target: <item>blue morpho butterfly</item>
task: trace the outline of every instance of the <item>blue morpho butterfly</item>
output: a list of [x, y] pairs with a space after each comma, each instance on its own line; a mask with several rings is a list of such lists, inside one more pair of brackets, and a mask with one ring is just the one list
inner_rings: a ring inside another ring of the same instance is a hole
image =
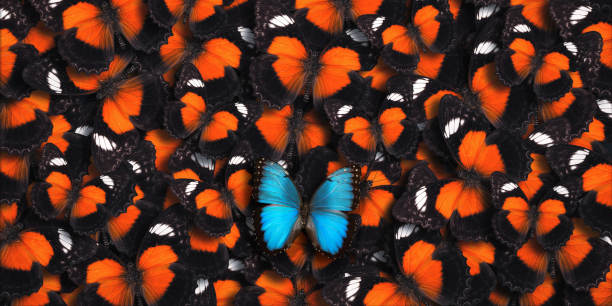
[[258, 164], [258, 191], [256, 195], [256, 200], [261, 206], [256, 215], [258, 229], [263, 235], [263, 242], [269, 251], [281, 250], [289, 245], [300, 231], [304, 230], [316, 249], [323, 251], [333, 256], [338, 255], [351, 231], [351, 221], [349, 215], [358, 201], [358, 190], [359, 168], [355, 166], [342, 168], [327, 176], [325, 180], [318, 188], [308, 202], [304, 202], [289, 174], [281, 165], [275, 162], [260, 160]]

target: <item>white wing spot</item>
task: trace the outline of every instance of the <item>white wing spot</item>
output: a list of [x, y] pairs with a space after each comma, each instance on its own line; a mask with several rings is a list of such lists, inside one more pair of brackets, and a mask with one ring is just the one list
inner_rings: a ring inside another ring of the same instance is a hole
[[191, 194], [196, 188], [198, 184], [198, 182], [196, 181], [190, 181], [185, 187], [185, 192], [187, 196], [190, 196]]
[[553, 186], [553, 190], [557, 193], [563, 196], [563, 197], [568, 198], [569, 196], [569, 191], [566, 187], [561, 185], [558, 185], [554, 187]]
[[246, 104], [240, 103], [235, 103], [235, 106], [238, 111], [244, 118], [248, 117], [249, 113], [248, 108], [244, 105]]
[[0, 20], [9, 20], [11, 18], [11, 14], [8, 10], [1, 8], [0, 9]]
[[349, 36], [350, 36], [352, 40], [359, 43], [363, 46], [367, 46], [369, 41], [368, 40], [368, 39], [364, 33], [358, 29], [349, 29], [344, 32]]
[[341, 118], [350, 112], [353, 108], [353, 106], [349, 105], [343, 105], [343, 106], [339, 108], [336, 114], [337, 117], [340, 118]]
[[93, 127], [85, 125], [84, 126], [80, 126], [76, 128], [74, 132], [83, 136], [90, 136], [93, 131]]
[[276, 28], [285, 27], [287, 26], [295, 23], [294, 19], [290, 17], [287, 15], [279, 15], [274, 17], [269, 21], [268, 26], [270, 28]]
[[243, 27], [244, 26], [239, 26], [238, 28], [239, 34], [240, 32], [241, 37], [251, 48], [254, 47], [255, 41], [255, 35], [253, 31], [249, 28]]
[[574, 43], [570, 42], [564, 42], [563, 45], [564, 43], [565, 48], [575, 56], [578, 54], [578, 49], [576, 45]]
[[498, 51], [499, 50], [498, 45], [491, 41], [483, 41], [485, 42], [480, 42], [474, 49], [473, 53], [479, 55], [484, 55], [494, 53]]
[[94, 133], [93, 136], [94, 141], [96, 145], [96, 146], [105, 151], [112, 151], [116, 150], [117, 146], [117, 144], [105, 136], [101, 135], [97, 133]]
[[589, 150], [581, 149], [583, 150], [578, 150], [573, 153], [569, 160], [570, 170], [575, 170], [578, 166], [580, 164], [584, 161], [589, 154]]
[[478, 9], [476, 17], [477, 20], [481, 20], [489, 17], [496, 13], [500, 10], [500, 7], [496, 4], [488, 4], [490, 5], [483, 6]]
[[531, 30], [529, 26], [525, 24], [518, 24], [514, 26], [512, 30], [514, 31], [512, 32], [525, 33], [530, 32]]
[[542, 146], [549, 147], [553, 145], [554, 143], [553, 139], [548, 135], [541, 132], [536, 132], [528, 136], [529, 139], [537, 144]]
[[414, 201], [415, 205], [420, 213], [424, 212], [426, 208], [425, 205], [427, 201], [427, 188], [426, 186], [422, 186], [415, 192]]
[[197, 286], [195, 290], [195, 294], [198, 295], [202, 294], [208, 287], [209, 286], [209, 282], [208, 279], [203, 279], [201, 278], [197, 280]]
[[162, 223], [157, 223], [149, 229], [149, 233], [154, 234], [159, 236], [163, 236], [174, 237], [175, 235], [174, 230], [170, 225]]
[[50, 160], [48, 164], [51, 166], [63, 166], [67, 165], [67, 161], [63, 158], [59, 157], [55, 157]]
[[387, 95], [386, 99], [395, 102], [404, 102], [405, 100], [403, 96], [403, 95], [393, 92], [395, 93], [389, 93], [391, 94]]
[[47, 74], [47, 83], [50, 90], [57, 94], [61, 94], [62, 93], [61, 82], [58, 76], [57, 75], [57, 70], [53, 67]]
[[382, 25], [386, 18], [381, 16], [382, 17], [377, 17], [372, 23], [371, 28], [373, 32], [376, 32], [380, 27]]
[[508, 182], [501, 186], [501, 191], [504, 192], [510, 192], [518, 188], [519, 187], [516, 183], [510, 182]]
[[58, 228], [58, 234], [60, 243], [62, 247], [62, 251], [66, 254], [72, 249], [73, 242], [71, 236], [68, 232], [61, 228]]
[[398, 228], [395, 234], [395, 239], [398, 240], [411, 236], [411, 235], [419, 230], [419, 229], [416, 225], [408, 223], [405, 224]]
[[246, 160], [243, 156], [237, 155], [232, 157], [231, 157], [228, 163], [230, 165], [236, 165], [243, 164], [247, 161]]
[[49, 0], [48, 5], [48, 6], [52, 9], [58, 6], [63, 0]]
[[457, 117], [453, 118], [445, 125], [444, 130], [444, 138], [448, 138], [457, 132], [460, 127], [465, 123], [465, 120], [461, 118]]
[[426, 78], [419, 78], [412, 84], [413, 94], [413, 100], [417, 98], [420, 93], [425, 89], [430, 80]]
[[199, 88], [203, 88], [205, 85], [201, 79], [194, 78], [187, 80], [187, 85], [191, 87]]
[[582, 20], [585, 19], [592, 10], [592, 8], [588, 6], [580, 6], [572, 12], [569, 19], [571, 25], [574, 25], [578, 23]]
[[245, 267], [245, 265], [243, 261], [231, 258], [230, 257], [228, 264], [228, 270], [236, 272], [236, 271], [240, 271], [244, 269]]
[[192, 154], [191, 157], [192, 161], [196, 162], [199, 166], [205, 168], [209, 170], [214, 170], [215, 163], [212, 159], [201, 154], [196, 152], [197, 153]]
[[600, 111], [606, 114], [607, 114], [608, 118], [611, 118], [612, 120], [612, 103], [610, 100], [604, 99], [601, 99], [597, 100], [597, 105]]
[[109, 188], [113, 189], [115, 185], [114, 181], [110, 176], [106, 175], [101, 175], [100, 178], [104, 184], [108, 186]]
[[353, 302], [355, 300], [357, 292], [358, 292], [360, 287], [361, 277], [355, 277], [349, 281], [347, 286], [345, 290], [345, 295], [347, 299], [349, 302]]
[[134, 173], [138, 174], [142, 173], [142, 170], [140, 164], [137, 162], [132, 160], [128, 160], [128, 162], [131, 166]]

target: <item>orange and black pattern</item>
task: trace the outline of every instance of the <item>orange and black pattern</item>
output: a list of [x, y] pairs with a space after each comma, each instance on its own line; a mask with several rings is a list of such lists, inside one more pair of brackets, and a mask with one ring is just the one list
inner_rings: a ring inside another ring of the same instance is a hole
[[504, 305], [612, 305], [612, 3], [607, 0], [0, 0], [0, 305], [110, 305], [114, 306], [177, 305]]

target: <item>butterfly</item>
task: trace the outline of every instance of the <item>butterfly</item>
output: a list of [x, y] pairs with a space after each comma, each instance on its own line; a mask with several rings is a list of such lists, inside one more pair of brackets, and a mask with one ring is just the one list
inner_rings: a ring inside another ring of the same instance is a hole
[[0, 28], [8, 30], [15, 37], [19, 39], [23, 39], [31, 28], [35, 25], [37, 18], [29, 5], [20, 1], [2, 1], [1, 5], [3, 9], [0, 21]]
[[0, 203], [0, 250], [2, 257], [0, 264], [0, 292], [7, 293], [12, 296], [19, 296], [28, 295], [38, 291], [42, 284], [46, 271], [53, 274], [59, 274], [65, 271], [69, 266], [77, 264], [93, 255], [92, 250], [95, 250], [95, 242], [88, 238], [72, 234], [69, 229], [52, 222], [43, 223], [33, 218], [24, 215], [24, 207], [22, 202], [18, 201], [8, 202], [4, 201]]
[[386, 97], [378, 110], [378, 114], [374, 116], [368, 114], [365, 107], [361, 107], [361, 104], [347, 102], [334, 99], [328, 101], [324, 106], [331, 125], [338, 134], [342, 135], [339, 145], [339, 150], [351, 161], [362, 164], [374, 158], [377, 151], [383, 149], [390, 154], [398, 158], [407, 157], [415, 147], [418, 140], [417, 126], [408, 116], [406, 110], [407, 97], [391, 91]]
[[550, 3], [554, 1], [546, 0], [537, 0], [533, 1], [527, 0], [510, 0], [508, 4], [510, 5], [511, 10], [515, 10], [527, 21], [535, 26], [540, 30], [545, 31], [552, 31], [555, 29], [552, 17], [549, 9]]
[[325, 286], [322, 293], [328, 303], [367, 305], [417, 305], [431, 303], [446, 305], [455, 304], [466, 287], [467, 273], [467, 267], [464, 259], [455, 247], [442, 241], [439, 233], [428, 232], [412, 224], [399, 224], [394, 228], [393, 237], [393, 242], [395, 253], [395, 262], [398, 272], [393, 275], [371, 272], [347, 274], [343, 277], [332, 281], [329, 285]]
[[386, 64], [379, 58], [376, 64], [372, 69], [360, 72], [360, 74], [365, 80], [366, 85], [369, 80], [370, 93], [375, 96], [374, 100], [382, 100], [386, 92], [387, 88], [387, 81], [392, 77], [397, 74], [394, 69], [393, 69]]
[[609, 124], [605, 123], [604, 124], [605, 120], [600, 120], [596, 115], [589, 124], [586, 131], [585, 131], [578, 137], [571, 139], [569, 144], [582, 147], [593, 151], [593, 146], [597, 143], [603, 143], [607, 142], [611, 139], [612, 135], [612, 131]]
[[2, 69], [0, 73], [0, 93], [7, 97], [19, 100], [28, 94], [32, 90], [23, 81], [22, 72], [27, 63], [35, 59], [36, 51], [32, 46], [20, 43], [17, 37], [8, 29], [2, 28], [0, 31], [0, 59]]
[[4, 187], [0, 192], [0, 200], [6, 200], [10, 202], [19, 201], [25, 193], [29, 181], [30, 167], [30, 155], [24, 155], [12, 154], [4, 150], [0, 150], [0, 182]]
[[327, 145], [331, 140], [332, 135], [323, 115], [320, 114], [316, 109], [309, 107], [303, 109], [298, 106], [287, 105], [278, 110], [274, 108], [264, 107], [261, 115], [251, 126], [245, 133], [245, 137], [250, 140], [253, 151], [263, 157], [273, 159], [278, 159], [287, 154], [296, 154], [302, 157], [316, 147]]
[[255, 226], [262, 236], [264, 246], [271, 252], [283, 249], [291, 244], [296, 235], [302, 230], [306, 232], [312, 244], [318, 249], [333, 256], [338, 255], [343, 247], [351, 241], [350, 232], [350, 219], [349, 214], [357, 203], [358, 199], [358, 189], [359, 169], [355, 166], [341, 168], [328, 175], [306, 203], [302, 198], [296, 186], [292, 181], [286, 169], [277, 162], [261, 160], [257, 161], [255, 178], [256, 194], [255, 199], [260, 205], [255, 214], [256, 221]]
[[450, 12], [448, 2], [444, 1], [423, 1], [419, 0], [411, 3], [410, 23], [406, 23], [401, 19], [393, 18], [382, 15], [364, 15], [357, 18], [357, 23], [361, 29], [376, 46], [382, 47], [381, 58], [390, 66], [400, 72], [408, 72], [415, 69], [420, 60], [419, 54], [421, 50], [432, 51], [438, 53], [445, 52], [450, 46], [453, 36], [453, 17]]
[[155, 120], [165, 101], [166, 97], [165, 91], [158, 76], [148, 72], [133, 75], [134, 67], [130, 65], [133, 55], [129, 52], [115, 55], [109, 66], [109, 70], [98, 74], [77, 72], [73, 67], [68, 65], [55, 56], [46, 57], [30, 65], [25, 71], [26, 79], [31, 86], [53, 94], [76, 95], [96, 94], [96, 98], [100, 101], [94, 121], [92, 151], [95, 163], [99, 170], [104, 173], [115, 170], [125, 157], [136, 149], [139, 137], [138, 129], [149, 130], [156, 127]]
[[[56, 2], [46, 1], [34, 1], [33, 5], [42, 17], [42, 19], [51, 30], [60, 32], [57, 42], [57, 47], [62, 57], [72, 64], [80, 71], [98, 73], [109, 69], [109, 65], [113, 59], [117, 49], [115, 37], [125, 38], [134, 49], [147, 52], [157, 49], [168, 36], [168, 31], [160, 27], [150, 18], [146, 4], [142, 1], [135, 2], [116, 0], [94, 0], [81, 2], [67, 1]], [[119, 47], [125, 43], [119, 41]]]
[[221, 267], [225, 269], [225, 272], [216, 277], [207, 277], [201, 276], [194, 280], [195, 288], [189, 296], [190, 305], [233, 305], [237, 294], [246, 283], [242, 274], [246, 266], [245, 262], [239, 259], [231, 258], [226, 267]]
[[458, 241], [456, 244], [465, 260], [468, 267], [468, 272], [470, 285], [468, 291], [463, 294], [462, 298], [467, 302], [477, 303], [482, 300], [487, 298], [496, 286], [497, 278], [493, 269], [496, 265], [496, 261], [499, 257], [499, 253], [496, 247], [493, 243], [485, 241]]
[[453, 96], [447, 95], [441, 100], [439, 116], [443, 140], [455, 162], [459, 165], [458, 178], [454, 178], [438, 180], [432, 172], [424, 165], [415, 167], [410, 175], [406, 190], [398, 200], [393, 209], [394, 216], [401, 221], [412, 222], [433, 229], [439, 229], [450, 220], [450, 229], [454, 236], [469, 240], [468, 237], [482, 237], [488, 234], [491, 210], [488, 192], [484, 184], [496, 170], [516, 179], [522, 179], [527, 175], [529, 164], [526, 150], [519, 139], [501, 130], [492, 130], [482, 115]]
[[571, 145], [557, 145], [549, 148], [546, 153], [546, 157], [550, 161], [550, 165], [556, 174], [563, 178], [575, 179], [577, 181], [579, 196], [586, 193], [578, 208], [581, 216], [587, 224], [600, 231], [608, 235], [612, 232], [612, 225], [607, 217], [612, 216], [612, 183], [612, 164], [606, 157], [606, 152], [598, 146], [593, 147], [593, 151], [584, 148]]
[[174, 84], [176, 76], [180, 71], [182, 64], [192, 64], [198, 71], [207, 89], [208, 99], [217, 101], [230, 99], [241, 91], [239, 75], [246, 67], [248, 63], [247, 59], [251, 56], [255, 42], [255, 35], [246, 21], [235, 25], [226, 25], [214, 31], [202, 39], [195, 38], [185, 23], [177, 22], [172, 28], [172, 35], [168, 36], [168, 41], [160, 46], [159, 52], [155, 52], [143, 56], [143, 63], [151, 70], [163, 75], [164, 79], [170, 84]]
[[59, 292], [62, 290], [62, 282], [59, 274], [52, 274], [43, 270], [42, 283], [39, 289], [31, 294], [18, 297], [11, 300], [10, 305], [64, 305], [65, 303]]
[[183, 68], [182, 74], [174, 94], [179, 99], [167, 105], [164, 119], [168, 130], [171, 134], [179, 138], [185, 138], [193, 134], [199, 138], [199, 146], [200, 152], [213, 158], [225, 157], [232, 149], [239, 137], [239, 133], [247, 129], [253, 121], [257, 119], [261, 113], [261, 106], [254, 101], [241, 99], [237, 100], [210, 102], [206, 94], [206, 88], [201, 76], [193, 65], [186, 64]]
[[176, 138], [171, 135], [164, 129], [154, 129], [146, 132], [143, 140], [150, 143], [153, 147], [155, 153], [154, 160], [155, 158], [154, 165], [155, 169], [162, 172], [168, 172], [168, 164], [171, 156], [182, 143], [180, 139]]
[[498, 76], [496, 64], [496, 58], [503, 48], [500, 39], [503, 26], [502, 20], [494, 18], [485, 24], [475, 38], [469, 61], [468, 82], [469, 91], [461, 93], [464, 101], [481, 109], [488, 121], [497, 128], [505, 128], [509, 130], [520, 131], [524, 130], [534, 106], [529, 102], [535, 99], [529, 87], [525, 83], [514, 86], [509, 86], [503, 83]]
[[[305, 231], [299, 231], [287, 247], [276, 251], [266, 252], [266, 256], [274, 271], [285, 277], [294, 277], [305, 271], [310, 271], [319, 282], [325, 282], [339, 276], [348, 264], [352, 253], [331, 257], [311, 243]], [[313, 194], [320, 186], [320, 182], [333, 173], [345, 166], [342, 157], [326, 147], [317, 147], [301, 158], [295, 177], [295, 183], [303, 194]], [[289, 171], [297, 167], [283, 160], [277, 161]], [[357, 225], [357, 217], [354, 210], [349, 217], [351, 224]], [[348, 253], [353, 250], [357, 242], [353, 239], [352, 247], [346, 249]], [[261, 239], [261, 231], [255, 230], [255, 235], [259, 234]], [[354, 228], [349, 229], [352, 234]]]
[[388, 92], [396, 93], [406, 98], [409, 102], [406, 112], [412, 120], [418, 124], [425, 124], [428, 120], [437, 119], [440, 101], [445, 95], [454, 95], [460, 98], [463, 96], [451, 87], [440, 81], [420, 75], [400, 75], [390, 78], [387, 84]]
[[82, 178], [86, 170], [73, 160], [68, 160], [53, 144], [49, 144], [44, 147], [39, 168], [39, 176], [42, 180], [33, 184], [29, 191], [29, 198], [35, 212], [45, 220], [66, 217], [74, 230], [80, 233], [92, 233], [104, 227], [109, 217], [115, 215], [127, 205], [133, 188], [124, 174], [117, 172], [99, 176], [88, 181]]
[[300, 303], [303, 305], [323, 305], [325, 303], [321, 295], [320, 287], [318, 289], [316, 280], [311, 275], [299, 275], [294, 279], [286, 278], [271, 270], [264, 270], [256, 279], [253, 286], [246, 286], [241, 289], [236, 296], [235, 301], [235, 305], [292, 305], [292, 303]]
[[[196, 215], [195, 220], [195, 225], [211, 236], [222, 236], [231, 232], [234, 222], [234, 215], [248, 215], [250, 211], [249, 207], [252, 189], [252, 172], [250, 148], [244, 143], [240, 143], [228, 159], [216, 161], [207, 156], [196, 152], [192, 152], [188, 145], [178, 149], [170, 161], [169, 167], [173, 179], [170, 185], [173, 191], [188, 210]], [[236, 214], [232, 213], [235, 208]]]
[[559, 271], [562, 278], [568, 285], [578, 290], [585, 290], [596, 286], [605, 275], [612, 260], [608, 255], [612, 248], [610, 244], [601, 239], [600, 235], [589, 227], [580, 219], [572, 218], [573, 229], [569, 238], [565, 244], [558, 249], [549, 251], [544, 250], [535, 237], [528, 240], [515, 251], [505, 252], [499, 262], [498, 276], [503, 284], [514, 291], [526, 292], [531, 291], [544, 282], [548, 271]]
[[136, 253], [138, 246], [149, 226], [159, 214], [162, 210], [162, 205], [164, 193], [167, 183], [159, 179], [151, 179], [148, 181], [143, 181], [136, 179], [133, 196], [128, 199], [128, 203], [123, 211], [117, 214], [109, 217], [106, 222], [104, 229], [116, 249], [124, 254], [133, 255]]
[[39, 55], [42, 55], [52, 50], [56, 47], [55, 38], [57, 34], [47, 27], [43, 22], [39, 21], [37, 24], [28, 31], [27, 36], [22, 39], [21, 42], [32, 46], [35, 48]]
[[570, 303], [584, 305], [603, 305], [607, 304], [612, 303], [612, 296], [609, 292], [612, 285], [612, 271], [609, 271], [606, 275], [604, 280], [595, 287], [591, 288], [587, 291], [567, 290], [566, 295], [566, 300]]
[[169, 28], [183, 20], [187, 23], [191, 32], [192, 32], [198, 37], [204, 37], [219, 28], [226, 25], [231, 22], [236, 22], [236, 20], [229, 18], [227, 11], [241, 6], [243, 7], [248, 6], [248, 1], [199, 0], [193, 1], [186, 1], [148, 0], [147, 2], [151, 12], [151, 16], [157, 23], [166, 28]]
[[531, 77], [533, 81], [533, 89], [537, 96], [546, 101], [555, 100], [565, 95], [574, 85], [574, 79], [578, 78], [584, 82], [589, 80], [582, 77], [587, 64], [591, 66], [596, 62], [601, 46], [601, 41], [596, 33], [583, 34], [559, 43], [552, 41], [543, 33], [539, 32], [516, 10], [510, 10], [507, 15], [503, 39], [505, 48], [496, 55], [496, 66], [499, 77], [507, 85], [517, 85], [523, 82], [527, 77]]
[[369, 249], [376, 245], [385, 228], [391, 223], [391, 208], [396, 199], [396, 190], [395, 185], [399, 179], [401, 171], [399, 161], [383, 154], [378, 152], [373, 160], [361, 168], [359, 204], [354, 212], [360, 216], [360, 221], [353, 248]]
[[569, 216], [574, 211], [574, 206], [571, 202], [569, 190], [561, 183], [542, 186], [543, 191], [540, 196], [529, 201], [519, 186], [504, 175], [496, 172], [491, 177], [493, 204], [499, 209], [493, 217], [493, 228], [499, 240], [503, 243], [515, 248], [521, 245], [530, 235], [534, 235], [541, 247], [547, 250], [557, 249], [569, 239], [573, 229], [573, 225]]
[[30, 95], [19, 100], [5, 99], [0, 99], [0, 148], [15, 153], [26, 153], [37, 147], [48, 138], [51, 131], [51, 123], [46, 113], [50, 110], [51, 99], [50, 95], [41, 91], [32, 91]]
[[317, 104], [330, 97], [347, 96], [353, 96], [352, 90], [359, 90], [360, 78], [356, 71], [368, 70], [374, 65], [368, 45], [367, 40], [359, 30], [355, 29], [348, 30], [322, 46], [318, 46], [307, 38], [296, 33], [299, 24], [306, 21], [281, 10], [276, 7], [270, 7], [267, 15], [259, 19], [258, 28], [268, 28], [259, 32], [258, 46], [263, 52], [251, 65], [251, 79], [257, 96], [269, 106], [279, 109], [294, 102], [299, 95], [304, 95]]
[[492, 292], [482, 304], [483, 305], [491, 305], [500, 306], [519, 305], [523, 306], [530, 305], [552, 305], [561, 304], [564, 302], [563, 295], [563, 288], [562, 283], [554, 279], [548, 274], [547, 274], [543, 282], [539, 285], [531, 292], [517, 293], [510, 292], [499, 286]]
[[164, 236], [169, 236], [173, 235], [172, 228], [160, 229], [152, 226], [148, 230], [141, 242], [135, 259], [125, 261], [119, 258], [108, 249], [104, 248], [98, 248], [97, 253], [90, 259], [80, 265], [82, 270], [84, 287], [78, 296], [79, 303], [91, 305], [134, 305], [140, 303], [163, 305], [170, 305], [181, 304], [185, 302], [192, 283], [193, 276], [188, 267], [181, 263], [178, 251], [163, 240]]

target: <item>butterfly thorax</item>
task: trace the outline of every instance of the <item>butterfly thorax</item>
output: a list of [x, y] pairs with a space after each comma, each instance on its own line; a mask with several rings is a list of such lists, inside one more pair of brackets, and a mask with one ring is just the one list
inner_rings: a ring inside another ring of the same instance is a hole
[[0, 231], [0, 244], [4, 243], [8, 243], [13, 241], [17, 239], [19, 234], [22, 230], [24, 226], [20, 223], [18, 223], [13, 225], [9, 225], [4, 228], [4, 230]]
[[369, 196], [370, 189], [372, 188], [373, 182], [369, 180], [364, 180], [359, 183], [359, 188], [360, 200]]
[[128, 284], [133, 288], [137, 288], [141, 286], [143, 279], [142, 272], [138, 269], [134, 263], [128, 263], [124, 274], [123, 277]]
[[321, 62], [320, 64], [319, 57], [320, 53], [316, 52], [309, 52], [308, 58], [303, 61], [304, 68], [306, 77], [304, 83], [304, 95], [311, 96], [314, 83], [314, 78], [319, 72], [322, 67]]
[[465, 185], [469, 187], [479, 187], [481, 184], [482, 178], [480, 174], [473, 170], [463, 168], [463, 166], [459, 165], [457, 171], [457, 176], [463, 180]]
[[303, 119], [303, 112], [300, 110], [295, 109], [293, 116], [288, 120], [289, 133], [290, 132], [291, 133], [290, 138], [293, 141], [297, 143], [300, 139], [296, 139], [296, 136], [301, 135], [301, 131], [305, 128], [305, 123]]
[[292, 306], [303, 306], [307, 305], [306, 298], [306, 293], [304, 292], [305, 291], [301, 289], [297, 291], [296, 295], [290, 298], [289, 305]]
[[100, 88], [97, 93], [96, 96], [100, 100], [105, 98], [114, 96], [118, 90], [118, 84], [123, 81], [123, 77], [113, 77], [113, 78], [106, 80], [102, 81], [100, 84]]
[[67, 192], [65, 205], [64, 212], [68, 212], [69, 210], [79, 198], [80, 192], [82, 188], [80, 180], [77, 179], [72, 181], [72, 189]]
[[105, 24], [114, 25], [115, 25], [116, 20], [120, 20], [116, 9], [109, 3], [105, 1], [101, 1], [101, 11], [100, 16], [102, 20], [103, 20]]
[[404, 295], [404, 296], [411, 297], [412, 300], [419, 300], [419, 299], [415, 294], [415, 288], [419, 288], [418, 287], [415, 281], [412, 277], [409, 277], [402, 273], [398, 273], [394, 277], [398, 284], [399, 289], [400, 293]]
[[200, 40], [192, 39], [187, 39], [186, 42], [184, 53], [184, 59], [188, 61], [192, 59], [193, 59], [204, 51], [204, 42], [203, 44]]
[[331, 1], [330, 1], [336, 8], [338, 12], [342, 15], [345, 20], [354, 16], [352, 1], [353, 0], [333, 0]]
[[298, 223], [301, 223], [302, 228], [306, 228], [306, 224], [310, 214], [310, 206], [309, 202], [305, 202], [302, 202], [300, 206]]

